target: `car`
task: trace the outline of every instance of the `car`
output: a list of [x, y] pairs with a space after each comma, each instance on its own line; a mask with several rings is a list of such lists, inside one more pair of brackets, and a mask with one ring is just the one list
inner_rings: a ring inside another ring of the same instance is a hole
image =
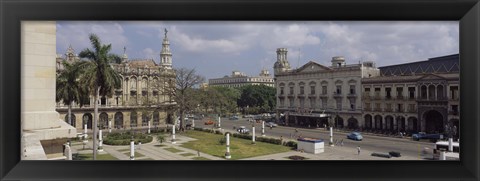
[[215, 123], [211, 120], [207, 120], [209, 121], [205, 121], [204, 124], [207, 125], [212, 125]]
[[277, 127], [278, 125], [276, 123], [272, 122], [266, 122], [265, 125], [267, 127]]
[[433, 142], [437, 142], [435, 141], [440, 140], [444, 138], [443, 134], [428, 134], [424, 132], [420, 132], [416, 134], [414, 134], [412, 135], [412, 139], [416, 141], [419, 141], [421, 139], [429, 139], [433, 141]]
[[363, 137], [360, 133], [356, 132], [353, 132], [349, 134], [348, 133], [347, 138], [350, 139], [358, 141], [362, 141]]
[[231, 120], [238, 120], [240, 118], [237, 116], [232, 116], [228, 119]]
[[249, 131], [245, 126], [241, 126], [237, 129], [237, 133], [238, 132], [242, 134], [248, 134], [249, 132]]

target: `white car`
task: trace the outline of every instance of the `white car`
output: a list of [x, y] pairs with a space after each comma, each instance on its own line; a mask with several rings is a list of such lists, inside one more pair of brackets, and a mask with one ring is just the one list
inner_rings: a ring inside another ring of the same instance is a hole
[[245, 126], [241, 126], [237, 129], [237, 133], [238, 132], [242, 134], [248, 134], [249, 132], [249, 131]]

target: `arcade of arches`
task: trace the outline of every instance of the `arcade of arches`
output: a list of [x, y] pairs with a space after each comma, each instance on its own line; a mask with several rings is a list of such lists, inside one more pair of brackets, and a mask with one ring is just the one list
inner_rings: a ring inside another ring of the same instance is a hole
[[[147, 127], [149, 120], [152, 127], [156, 127], [164, 125], [173, 123], [175, 116], [173, 113], [168, 113], [164, 111], [157, 111], [159, 110], [145, 112], [132, 110], [124, 111], [126, 110], [119, 111], [111, 110], [105, 111], [99, 110], [99, 120], [98, 124], [101, 129], [108, 129], [109, 125], [114, 129], [122, 129], [140, 127]], [[93, 112], [82, 112], [76, 111], [71, 113], [71, 125], [78, 129], [83, 129], [85, 122], [87, 125], [87, 129], [92, 129], [93, 121]], [[60, 112], [61, 116], [64, 117], [65, 122], [68, 122], [68, 117], [67, 113]]]

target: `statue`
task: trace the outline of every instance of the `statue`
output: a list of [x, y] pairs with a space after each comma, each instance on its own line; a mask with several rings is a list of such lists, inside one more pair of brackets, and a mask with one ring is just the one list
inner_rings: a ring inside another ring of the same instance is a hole
[[165, 34], [165, 39], [167, 36], [168, 30], [165, 28], [164, 30]]

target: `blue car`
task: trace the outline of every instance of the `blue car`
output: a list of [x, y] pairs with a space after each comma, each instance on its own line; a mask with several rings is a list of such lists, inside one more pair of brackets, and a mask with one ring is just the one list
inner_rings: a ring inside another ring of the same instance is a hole
[[347, 135], [348, 140], [349, 139], [356, 140], [356, 141], [360, 141], [364, 138], [363, 137], [360, 133], [356, 132], [353, 132]]

